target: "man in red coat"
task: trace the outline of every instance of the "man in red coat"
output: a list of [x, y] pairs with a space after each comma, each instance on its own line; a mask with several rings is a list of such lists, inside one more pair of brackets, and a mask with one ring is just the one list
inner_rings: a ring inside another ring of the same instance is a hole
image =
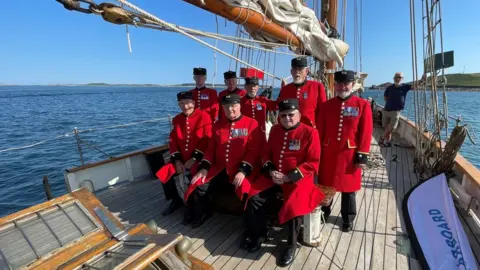
[[281, 88], [277, 101], [289, 98], [295, 98], [299, 100], [300, 107], [299, 110], [304, 118], [302, 122], [315, 128], [317, 126], [321, 107], [326, 100], [326, 93], [323, 84], [319, 82], [307, 80], [307, 76], [309, 71], [307, 60], [304, 56], [292, 59], [291, 64], [291, 74], [293, 78], [293, 82]]
[[[234, 94], [222, 96], [221, 103], [227, 120], [223, 121], [218, 121], [214, 123], [211, 138], [203, 159], [199, 165], [199, 171], [192, 179], [191, 183], [185, 195], [186, 199], [195, 190], [208, 188], [209, 183], [226, 188], [225, 192], [231, 192], [236, 194], [239, 200], [243, 200], [249, 192], [251, 180], [255, 178], [257, 172], [260, 168], [260, 151], [262, 144], [262, 134], [259, 128], [256, 120], [242, 115], [240, 108], [240, 96]], [[199, 222], [194, 226], [200, 226], [211, 214], [206, 197], [202, 197], [195, 211], [200, 217]]]
[[[178, 105], [182, 112], [174, 117], [172, 121], [173, 128], [170, 134], [169, 149], [170, 155], [170, 163], [164, 165], [156, 174], [164, 186], [165, 198], [173, 200], [163, 213], [164, 216], [172, 213], [184, 203], [179, 195], [176, 188], [175, 181], [169, 181], [172, 177], [190, 170], [195, 164], [201, 160], [206, 149], [211, 135], [212, 122], [209, 116], [206, 112], [196, 109], [194, 103], [192, 92], [181, 92], [177, 94]], [[192, 214], [187, 210], [185, 214], [185, 221], [187, 224]], [[191, 203], [188, 205], [191, 210]]]
[[252, 185], [247, 203], [246, 218], [247, 233], [241, 246], [253, 253], [259, 249], [267, 234], [266, 217], [267, 200], [276, 199], [275, 193], [283, 191], [284, 199], [282, 207], [278, 214], [279, 224], [289, 222], [288, 245], [280, 258], [280, 266], [287, 266], [293, 262], [297, 243], [297, 237], [301, 227], [303, 215], [308, 214], [319, 205], [325, 196], [321, 190], [314, 184], [314, 176], [318, 170], [320, 158], [320, 144], [317, 130], [300, 122], [301, 115], [299, 111], [299, 103], [297, 99], [287, 99], [279, 102], [280, 123], [271, 128], [268, 142], [262, 153], [263, 173]]
[[257, 96], [259, 85], [258, 78], [254, 77], [245, 78], [245, 88], [247, 93], [241, 100], [241, 109], [242, 115], [247, 116], [254, 119], [258, 122], [260, 128], [266, 139], [266, 129], [267, 111], [276, 111], [277, 107], [276, 102], [265, 97]]
[[[319, 176], [319, 183], [323, 185], [334, 187], [337, 191], [342, 192], [341, 201], [341, 213], [343, 221], [343, 231], [347, 232], [352, 229], [352, 222], [356, 215], [356, 211], [355, 192], [361, 189], [362, 168], [367, 163], [369, 154], [373, 129], [372, 114], [371, 107], [368, 101], [354, 95], [352, 89], [356, 74], [352, 71], [340, 71], [335, 73], [334, 77], [335, 81], [335, 91], [336, 97], [325, 102], [323, 106], [318, 129], [320, 138], [322, 145], [322, 149]], [[327, 206], [322, 209], [327, 219], [331, 211], [331, 206]]]
[[[228, 71], [224, 73], [224, 81], [227, 88], [219, 93], [219, 99], [221, 100], [223, 96], [234, 94], [238, 95], [242, 98], [246, 93], [247, 92], [243, 89], [239, 89], [238, 87], [238, 83], [237, 79], [236, 72], [232, 71]], [[219, 111], [218, 120], [226, 120], [226, 114], [222, 112], [220, 112]], [[219, 110], [223, 111], [223, 107]]]
[[208, 113], [211, 117], [213, 123], [217, 119], [218, 115], [219, 106], [218, 101], [218, 96], [217, 91], [213, 89], [207, 88], [205, 86], [207, 71], [205, 68], [199, 68], [194, 68], [193, 71], [194, 79], [196, 83], [196, 88], [192, 89], [194, 101], [195, 101], [195, 108], [203, 110]]

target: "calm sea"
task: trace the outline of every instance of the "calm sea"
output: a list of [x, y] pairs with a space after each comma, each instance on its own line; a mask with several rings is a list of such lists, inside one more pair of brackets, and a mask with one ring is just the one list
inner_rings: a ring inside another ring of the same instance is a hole
[[[176, 103], [176, 93], [187, 88], [134, 87], [35, 86], [1, 86], [0, 90], [0, 217], [44, 201], [45, 197], [42, 184], [42, 176], [48, 176], [54, 195], [59, 196], [66, 192], [63, 174], [66, 168], [80, 165], [76, 142], [72, 134], [72, 129], [87, 130], [159, 118], [164, 118], [157, 121], [110, 129], [100, 129], [80, 134], [81, 138], [90, 144], [96, 146], [108, 155], [115, 156], [127, 152], [165, 143], [169, 132], [168, 115], [174, 116], [179, 112]], [[474, 130], [480, 131], [480, 121], [475, 112], [479, 108], [480, 93], [460, 92], [452, 92], [448, 94], [449, 115], [454, 116], [461, 115], [466, 122], [471, 124]], [[478, 147], [466, 141], [461, 150], [462, 154], [480, 168], [480, 158], [476, 153]], [[98, 151], [86, 148], [83, 153], [86, 162], [98, 161], [109, 157]], [[58, 137], [59, 138], [32, 147], [1, 153], [2, 149], [28, 145]], [[364, 96], [370, 96], [381, 102], [383, 98], [383, 91], [367, 91]], [[408, 104], [404, 114], [412, 118], [414, 114], [407, 111], [414, 108]], [[412, 99], [410, 94], [407, 103]]]

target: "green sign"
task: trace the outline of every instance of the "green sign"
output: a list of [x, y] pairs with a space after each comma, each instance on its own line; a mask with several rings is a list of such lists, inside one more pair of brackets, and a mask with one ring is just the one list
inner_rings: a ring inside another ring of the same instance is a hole
[[[443, 68], [446, 68], [454, 66], [454, 51], [443, 52], [443, 60], [442, 57], [442, 53], [435, 54], [434, 57], [434, 61], [435, 71], [439, 70]], [[426, 58], [424, 62], [424, 69], [426, 73], [431, 72], [430, 59], [432, 58]]]

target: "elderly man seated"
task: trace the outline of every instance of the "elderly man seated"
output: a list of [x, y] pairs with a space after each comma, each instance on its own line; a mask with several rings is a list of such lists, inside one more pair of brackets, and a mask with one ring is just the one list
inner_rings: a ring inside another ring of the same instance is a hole
[[308, 214], [319, 205], [325, 196], [321, 190], [314, 184], [314, 175], [318, 171], [320, 158], [320, 143], [318, 133], [316, 129], [300, 122], [301, 115], [298, 109], [300, 104], [297, 99], [285, 99], [279, 103], [280, 124], [275, 125], [270, 131], [268, 143], [262, 152], [263, 174], [252, 185], [247, 203], [246, 222], [247, 232], [241, 246], [251, 252], [257, 251], [266, 237], [267, 232], [266, 217], [266, 211], [267, 201], [276, 198], [275, 194], [282, 191], [284, 195], [283, 204], [278, 214], [279, 224], [288, 223], [289, 228], [288, 237], [288, 245], [280, 260], [280, 266], [290, 265], [294, 259], [298, 235], [301, 227], [303, 215]]

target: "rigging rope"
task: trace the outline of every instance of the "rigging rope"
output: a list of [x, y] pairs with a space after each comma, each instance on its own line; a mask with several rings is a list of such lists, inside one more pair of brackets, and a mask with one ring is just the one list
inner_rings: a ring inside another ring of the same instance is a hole
[[[196, 41], [214, 50], [243, 64], [252, 68], [260, 69], [250, 64], [243, 61], [232, 55], [225, 52], [198, 38], [180, 29], [174, 25], [162, 20], [155, 16], [139, 8], [125, 0], [115, 0], [140, 13], [145, 16], [154, 21], [160, 24], [170, 28]], [[265, 75], [271, 76], [272, 77], [281, 80], [281, 78], [267, 72], [263, 71]]]
[[[131, 122], [129, 123], [109, 126], [94, 128], [92, 128], [84, 130], [77, 130], [78, 133], [85, 133], [95, 131], [105, 130], [110, 129], [127, 127], [145, 123], [150, 123], [162, 121], [169, 120], [169, 117], [163, 117], [161, 118], [157, 118], [135, 122]], [[5, 149], [0, 149], [0, 153], [5, 152], [7, 152], [15, 150], [20, 150], [34, 147], [45, 143], [63, 138], [70, 137], [74, 135], [73, 131], [65, 134], [54, 137], [54, 138], [42, 140], [42, 141], [27, 145], [18, 147], [13, 147]]]

